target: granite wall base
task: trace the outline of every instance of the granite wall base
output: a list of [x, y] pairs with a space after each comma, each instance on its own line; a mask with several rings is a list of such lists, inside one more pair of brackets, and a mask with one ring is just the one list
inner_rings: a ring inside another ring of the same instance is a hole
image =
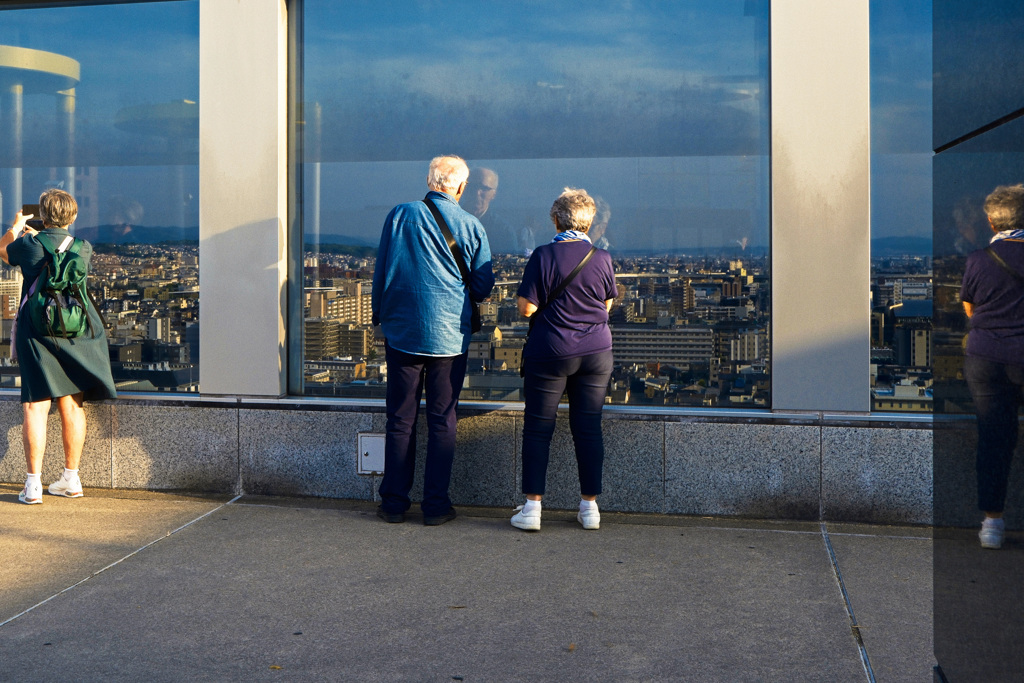
[[[736, 418], [635, 414], [607, 410], [603, 426], [606, 453], [601, 508], [610, 511], [907, 524], [932, 524], [932, 432], [925, 423], [896, 424], [866, 420], [854, 423], [811, 417]], [[89, 429], [81, 470], [86, 487], [207, 491], [376, 500], [380, 476], [358, 474], [357, 434], [385, 432], [385, 417], [381, 409], [297, 404], [257, 404], [122, 400], [87, 405]], [[457, 455], [450, 487], [455, 504], [512, 508], [524, 500], [520, 492], [522, 412], [472, 409], [460, 411]], [[551, 449], [544, 506], [549, 509], [574, 509], [580, 499], [575, 454], [566, 414], [560, 414]], [[21, 406], [15, 401], [0, 401], [0, 423], [6, 428], [7, 441], [0, 457], [0, 481], [22, 483], [25, 469], [21, 437]], [[52, 414], [44, 475], [47, 482], [58, 477], [62, 463], [58, 416]], [[412, 496], [415, 503], [421, 497], [423, 459], [426, 449], [426, 424], [420, 419], [417, 430], [418, 466]], [[946, 514], [944, 520], [973, 525], [975, 514]]]

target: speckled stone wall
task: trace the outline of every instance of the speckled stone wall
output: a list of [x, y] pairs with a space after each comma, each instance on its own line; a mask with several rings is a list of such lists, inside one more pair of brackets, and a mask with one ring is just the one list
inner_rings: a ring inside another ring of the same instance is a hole
[[[855, 423], [817, 415], [749, 417], [652, 415], [607, 411], [604, 419], [605, 463], [601, 508], [608, 511], [910, 524], [932, 523], [932, 433], [927, 423], [898, 424], [867, 418]], [[385, 432], [383, 409], [294, 402], [249, 404], [234, 402], [122, 400], [87, 405], [89, 429], [81, 476], [86, 487], [211, 491], [376, 500], [379, 476], [357, 474], [357, 434]], [[511, 508], [520, 503], [522, 413], [514, 410], [485, 410], [476, 407], [460, 411], [457, 453], [452, 475], [451, 494], [455, 504]], [[574, 509], [579, 501], [577, 466], [567, 413], [560, 413], [551, 448], [544, 507], [551, 509]], [[24, 478], [20, 404], [0, 399], [0, 418], [7, 431], [7, 443], [0, 459], [0, 480], [19, 484]], [[51, 415], [44, 479], [56, 479], [62, 465], [57, 414]], [[417, 425], [417, 470], [412, 495], [415, 504], [421, 497], [427, 434], [423, 418]], [[975, 515], [969, 504], [955, 519], [973, 525]], [[957, 482], [969, 493], [972, 484]]]
[[[80, 464], [80, 477], [86, 487], [112, 488], [111, 414], [113, 405], [101, 403], [85, 403], [87, 426], [86, 440]], [[0, 401], [0, 423], [4, 428], [6, 436], [0, 461], [0, 481], [22, 484], [25, 480], [26, 465], [22, 438], [22, 407], [18, 401]], [[49, 436], [44, 456], [42, 477], [44, 486], [57, 479], [63, 472], [64, 460], [60, 431], [60, 418], [54, 408], [48, 418], [47, 429]]]

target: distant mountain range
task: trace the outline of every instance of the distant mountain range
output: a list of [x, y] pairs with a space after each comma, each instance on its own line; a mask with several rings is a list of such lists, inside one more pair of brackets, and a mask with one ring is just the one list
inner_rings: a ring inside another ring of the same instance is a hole
[[901, 255], [928, 256], [932, 255], [932, 239], [928, 237], [900, 236], [902, 237], [885, 237], [871, 240], [871, 257], [877, 257]]
[[198, 244], [199, 238], [199, 226], [179, 227], [154, 227], [134, 225], [127, 229], [122, 225], [102, 225], [90, 227], [76, 227], [74, 233], [77, 237], [85, 239], [94, 244], [158, 244], [164, 242], [190, 242]]
[[[131, 244], [157, 244], [163, 242], [199, 242], [199, 226], [178, 227], [134, 226], [126, 233], [121, 226], [103, 225], [78, 230], [75, 234], [94, 243]], [[871, 239], [871, 257], [880, 257], [902, 255], [927, 256], [932, 254], [932, 241], [930, 237], [898, 236]], [[338, 245], [377, 248], [377, 240], [341, 234], [321, 234], [321, 245]], [[736, 245], [724, 245], [720, 247], [699, 247], [690, 249], [681, 246], [669, 251], [677, 253], [744, 253]], [[766, 255], [767, 249], [762, 246], [747, 247], [746, 253], [752, 257]], [[624, 254], [634, 253], [629, 249], [617, 249], [613, 247], [612, 251]], [[634, 255], [642, 255], [638, 249]]]
[[[380, 235], [379, 233], [372, 238], [358, 237], [349, 235], [337, 234], [320, 234], [320, 240], [322, 244], [331, 244], [361, 246], [378, 247]], [[305, 238], [309, 239], [308, 232]]]

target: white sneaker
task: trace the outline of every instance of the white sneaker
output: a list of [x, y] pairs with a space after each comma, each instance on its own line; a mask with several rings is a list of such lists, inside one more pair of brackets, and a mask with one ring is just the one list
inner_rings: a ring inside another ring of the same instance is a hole
[[991, 549], [1000, 549], [1003, 542], [1004, 536], [1004, 523], [1002, 519], [992, 519], [986, 518], [983, 522], [981, 529], [979, 533], [979, 538], [982, 548]]
[[48, 490], [51, 495], [62, 496], [72, 498], [84, 496], [80, 479], [76, 474], [70, 482], [62, 476], [56, 481], [48, 486]]
[[584, 511], [582, 510], [577, 513], [577, 520], [585, 530], [597, 530], [600, 526], [600, 514], [598, 509], [596, 506]]
[[514, 509], [516, 513], [511, 519], [511, 524], [517, 528], [528, 531], [539, 531], [541, 527], [541, 512], [535, 509], [527, 513], [524, 510], [524, 506], [521, 505]]
[[42, 503], [42, 488], [40, 483], [30, 488], [29, 482], [26, 482], [22, 492], [19, 493], [19, 501], [20, 501], [26, 504], [38, 504]]

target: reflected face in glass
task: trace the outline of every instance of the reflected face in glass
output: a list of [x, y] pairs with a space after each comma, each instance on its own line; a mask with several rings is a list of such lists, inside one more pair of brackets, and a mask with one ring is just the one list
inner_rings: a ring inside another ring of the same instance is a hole
[[491, 202], [496, 195], [498, 184], [498, 176], [494, 171], [484, 168], [472, 169], [466, 188], [460, 202], [462, 207], [478, 218], [484, 215], [488, 210]]

